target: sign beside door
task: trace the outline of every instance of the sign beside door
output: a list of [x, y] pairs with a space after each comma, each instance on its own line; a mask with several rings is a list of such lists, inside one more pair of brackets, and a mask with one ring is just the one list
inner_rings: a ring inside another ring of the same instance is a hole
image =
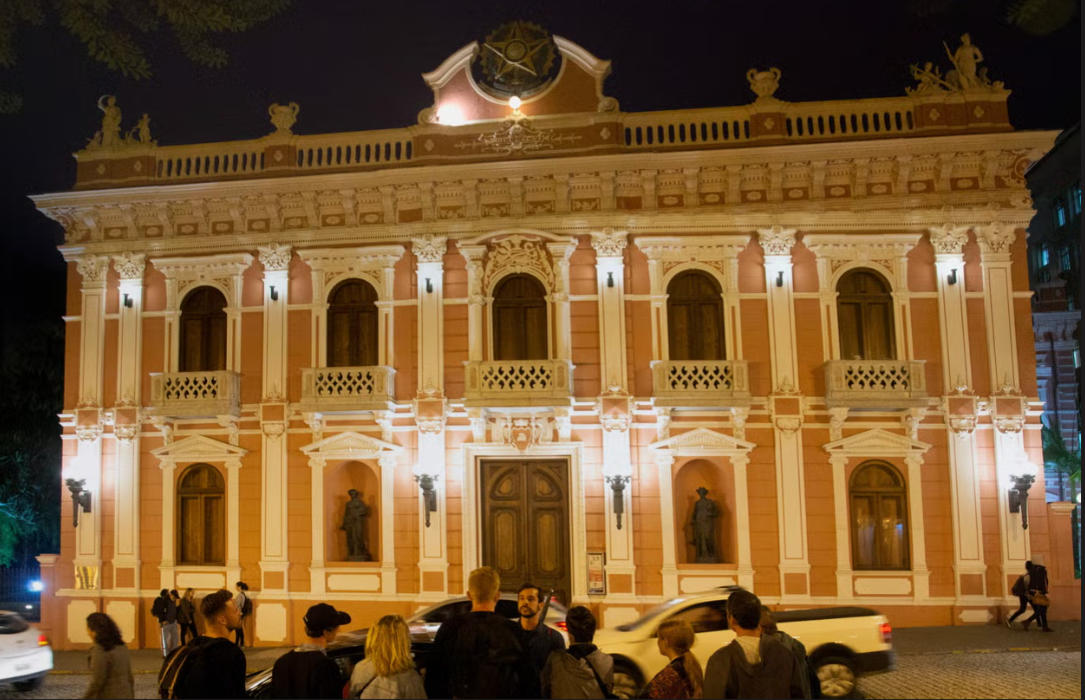
[[605, 561], [605, 557], [604, 553], [588, 553], [587, 557], [588, 569], [588, 595], [606, 595], [605, 569], [604, 567]]

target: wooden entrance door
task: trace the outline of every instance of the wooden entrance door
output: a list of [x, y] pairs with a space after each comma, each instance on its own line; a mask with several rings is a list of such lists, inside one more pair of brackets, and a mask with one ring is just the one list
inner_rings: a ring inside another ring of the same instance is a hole
[[567, 606], [571, 596], [571, 584], [568, 464], [564, 461], [511, 460], [483, 462], [481, 466], [482, 506], [482, 563], [498, 570], [504, 591], [515, 592], [522, 583], [530, 581], [546, 591], [553, 587], [558, 600]]

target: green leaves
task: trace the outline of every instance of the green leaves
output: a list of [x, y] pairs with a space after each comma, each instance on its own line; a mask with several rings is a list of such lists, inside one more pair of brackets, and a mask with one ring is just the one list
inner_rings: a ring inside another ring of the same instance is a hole
[[1073, 481], [1080, 481], [1081, 461], [1080, 451], [1074, 451], [1067, 448], [1060, 434], [1045, 423], [1042, 428], [1042, 442], [1045, 468], [1060, 473], [1068, 475]]

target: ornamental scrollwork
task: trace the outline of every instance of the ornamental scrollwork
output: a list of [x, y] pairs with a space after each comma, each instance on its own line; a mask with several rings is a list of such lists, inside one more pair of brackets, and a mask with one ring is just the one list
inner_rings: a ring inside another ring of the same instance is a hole
[[934, 227], [929, 229], [931, 243], [937, 254], [960, 254], [968, 240], [968, 227], [955, 227], [950, 224], [945, 224], [940, 227]]
[[104, 284], [109, 266], [109, 258], [105, 256], [88, 256], [80, 257], [77, 261], [77, 270], [82, 277], [84, 284]]
[[258, 258], [263, 265], [266, 271], [288, 271], [292, 255], [292, 249], [290, 245], [281, 245], [273, 243], [268, 246], [258, 246]]
[[545, 247], [540, 239], [519, 235], [512, 235], [495, 243], [489, 252], [486, 260], [483, 287], [488, 289], [506, 274], [533, 271], [542, 278], [549, 289], [554, 289], [554, 277], [552, 265], [548, 261]]
[[436, 236], [432, 234], [426, 234], [421, 237], [412, 238], [412, 250], [419, 263], [441, 263], [447, 250], [447, 239], [443, 236]]
[[778, 225], [768, 229], [762, 229], [758, 230], [758, 234], [761, 245], [766, 255], [790, 255], [791, 249], [796, 243], [796, 229], [786, 229]]
[[124, 253], [113, 257], [113, 263], [115, 268], [122, 279], [127, 280], [142, 280], [145, 271], [146, 259], [146, 255], [139, 253]]
[[1009, 252], [1009, 248], [1016, 241], [1016, 234], [1012, 228], [996, 222], [986, 227], [976, 228], [977, 240], [983, 254], [1004, 254]]
[[598, 258], [614, 257], [618, 258], [622, 257], [624, 249], [627, 247], [627, 237], [628, 235], [626, 231], [615, 231], [609, 227], [600, 232], [591, 232], [592, 246], [595, 250]]

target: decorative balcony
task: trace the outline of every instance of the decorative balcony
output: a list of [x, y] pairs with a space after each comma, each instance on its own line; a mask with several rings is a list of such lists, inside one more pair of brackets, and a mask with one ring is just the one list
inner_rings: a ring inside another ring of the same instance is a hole
[[570, 360], [525, 360], [519, 361], [481, 362], [475, 361], [466, 362], [465, 404], [469, 407], [511, 407], [568, 406], [573, 404], [572, 385], [572, 372], [574, 368]]
[[839, 360], [826, 363], [826, 400], [829, 407], [845, 407], [863, 409], [899, 409], [926, 406], [928, 399], [925, 382], [925, 361], [901, 361]]
[[218, 371], [163, 373], [151, 373], [151, 405], [155, 415], [167, 417], [210, 417], [224, 415], [238, 416], [240, 412], [240, 373], [222, 370]]
[[746, 361], [676, 361], [652, 361], [654, 393], [654, 405], [662, 407], [714, 407], [747, 406], [750, 400], [747, 365]]
[[302, 370], [302, 403], [305, 409], [310, 411], [331, 412], [394, 410], [394, 379], [396, 370], [389, 366], [308, 368]]

